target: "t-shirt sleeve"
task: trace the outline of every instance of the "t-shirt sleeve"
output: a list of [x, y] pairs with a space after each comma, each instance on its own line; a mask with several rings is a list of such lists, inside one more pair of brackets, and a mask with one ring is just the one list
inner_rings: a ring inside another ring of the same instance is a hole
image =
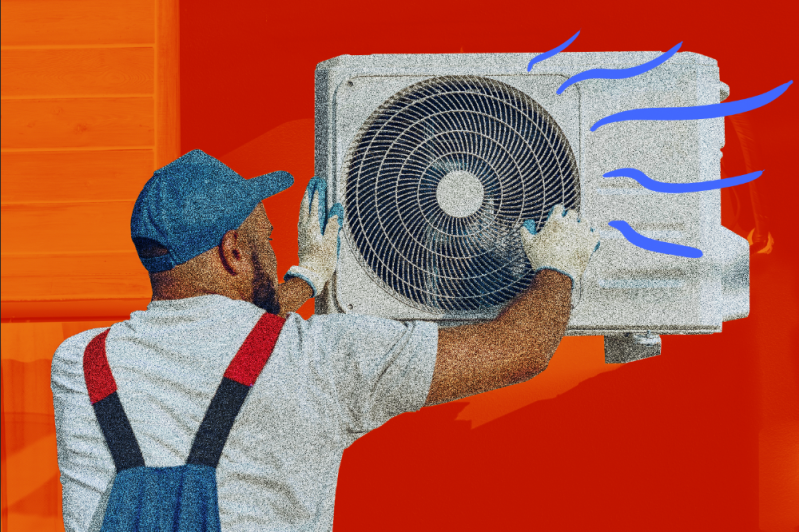
[[51, 386], [53, 398], [58, 458], [62, 490], [64, 528], [68, 532], [94, 532], [100, 529], [107, 497], [113, 482], [115, 468], [90, 402], [83, 373], [83, 352], [90, 340], [105, 329], [95, 329], [78, 334], [64, 341], [55, 353], [51, 368]]
[[309, 323], [319, 356], [320, 368], [330, 381], [342, 429], [354, 440], [361, 435], [382, 425], [392, 417], [402, 413], [420, 409], [425, 403], [433, 376], [438, 342], [438, 328], [436, 324], [422, 321], [403, 322], [364, 316], [335, 315], [312, 318]]

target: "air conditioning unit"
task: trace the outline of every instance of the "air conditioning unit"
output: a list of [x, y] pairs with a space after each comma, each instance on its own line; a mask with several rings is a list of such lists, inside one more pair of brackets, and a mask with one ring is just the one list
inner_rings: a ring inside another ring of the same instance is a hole
[[[316, 302], [316, 313], [358, 313], [400, 320], [428, 320], [447, 326], [490, 319], [531, 283], [532, 273], [517, 232], [525, 220], [534, 219], [540, 231], [550, 208], [559, 202], [580, 212], [583, 219], [599, 230], [601, 246], [590, 262], [573, 305], [566, 335], [604, 335], [607, 363], [626, 362], [660, 353], [660, 334], [704, 334], [721, 332], [723, 322], [749, 315], [749, 249], [747, 241], [720, 225], [720, 190], [675, 194], [652, 192], [627, 177], [605, 178], [602, 174], [621, 168], [637, 168], [656, 181], [686, 183], [719, 179], [724, 132], [723, 118], [691, 121], [620, 121], [589, 131], [594, 122], [614, 113], [635, 108], [691, 106], [719, 103], [730, 91], [720, 80], [716, 60], [694, 53], [679, 53], [648, 73], [622, 80], [592, 79], [573, 84], [558, 96], [556, 89], [571, 76], [593, 68], [630, 68], [659, 57], [660, 52], [605, 52], [601, 53], [561, 53], [526, 69], [534, 54], [469, 54], [340, 56], [318, 64], [315, 79], [315, 173], [328, 179], [328, 207], [341, 201], [346, 213], [337, 271]], [[621, 219], [645, 237], [698, 248], [704, 253], [697, 259], [659, 253], [636, 247], [607, 222]]]

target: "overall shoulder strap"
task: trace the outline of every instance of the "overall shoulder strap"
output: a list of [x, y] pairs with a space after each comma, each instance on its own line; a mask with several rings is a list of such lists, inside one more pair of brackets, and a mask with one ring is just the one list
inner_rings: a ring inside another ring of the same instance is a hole
[[265, 312], [247, 337], [228, 367], [207, 411], [194, 440], [188, 459], [186, 464], [217, 466], [224, 446], [237, 415], [250, 389], [256, 381], [272, 352], [279, 335], [285, 319]]
[[109, 329], [98, 335], [90, 341], [84, 352], [83, 361], [84, 375], [90, 399], [100, 426], [113, 459], [117, 472], [130, 468], [145, 466], [141, 451], [130, 424], [118, 397], [116, 383], [107, 360], [105, 344]]

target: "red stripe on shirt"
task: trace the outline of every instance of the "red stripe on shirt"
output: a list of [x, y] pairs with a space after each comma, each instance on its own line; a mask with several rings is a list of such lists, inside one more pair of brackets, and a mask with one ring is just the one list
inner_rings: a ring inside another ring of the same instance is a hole
[[117, 386], [110, 369], [106, 355], [105, 342], [107, 336], [110, 329], [108, 329], [91, 340], [87, 347], [83, 358], [84, 374], [89, 395], [90, 400], [92, 404], [96, 403], [117, 390]]
[[285, 319], [269, 313], [265, 313], [250, 333], [224, 373], [224, 377], [248, 386], [253, 386], [271, 354], [285, 320]]

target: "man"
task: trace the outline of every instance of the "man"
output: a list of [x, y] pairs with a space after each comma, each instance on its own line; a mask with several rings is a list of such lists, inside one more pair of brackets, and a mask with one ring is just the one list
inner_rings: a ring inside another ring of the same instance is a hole
[[[530, 288], [509, 305], [494, 321], [439, 330], [435, 324], [423, 322], [404, 323], [371, 317], [346, 315], [314, 316], [307, 321], [292, 312], [323, 288], [335, 269], [342, 211], [339, 207], [321, 215], [318, 211], [325, 185], [314, 177], [301, 206], [299, 227], [299, 265], [290, 269], [285, 283], [277, 284], [275, 255], [269, 242], [273, 230], [261, 200], [290, 186], [292, 178], [283, 171], [245, 180], [219, 161], [196, 149], [156, 172], [136, 201], [130, 229], [140, 257], [150, 275], [154, 295], [146, 311], [133, 312], [129, 320], [112, 325], [104, 342], [109, 367], [146, 466], [167, 468], [185, 464], [196, 432], [229, 363], [265, 312], [286, 316], [270, 358], [247, 395], [224, 446], [216, 470], [221, 529], [225, 531], [274, 530], [331, 530], [337, 475], [343, 451], [359, 437], [401, 413], [521, 382], [545, 369], [568, 325], [572, 282], [580, 278], [598, 241], [576, 214], [557, 207], [539, 235], [530, 222], [521, 231], [523, 244], [537, 275]], [[52, 383], [66, 531], [93, 531], [101, 529], [116, 467], [91, 404], [83, 371], [83, 355], [90, 341], [104, 331], [96, 328], [65, 340], [53, 358]]]

